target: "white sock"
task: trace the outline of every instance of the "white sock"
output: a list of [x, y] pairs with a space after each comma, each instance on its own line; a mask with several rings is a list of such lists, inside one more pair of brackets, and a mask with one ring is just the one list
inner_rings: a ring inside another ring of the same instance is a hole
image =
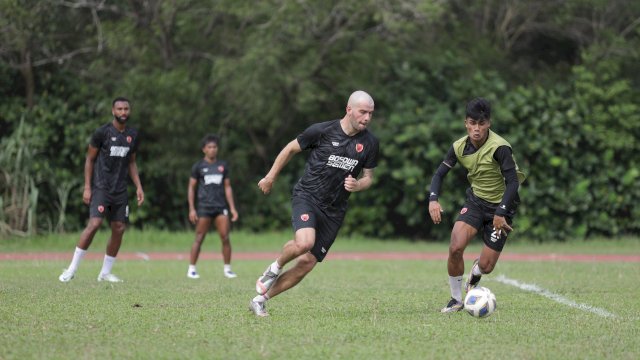
[[99, 273], [102, 275], [110, 274], [111, 272], [112, 267], [115, 262], [116, 258], [111, 256], [105, 255], [101, 272]]
[[278, 264], [277, 260], [270, 265], [270, 271], [276, 274], [280, 274], [279, 273], [282, 267]]
[[463, 276], [449, 276], [449, 281], [451, 293], [451, 297], [460, 302], [462, 302], [462, 294], [461, 287], [463, 279]]
[[190, 263], [188, 270], [189, 273], [193, 272], [197, 272], [196, 267], [196, 265], [191, 265]]
[[68, 268], [68, 270], [69, 270], [75, 273], [77, 270], [81, 261], [85, 254], [86, 254], [87, 250], [79, 249], [81, 248], [76, 247], [74, 253], [72, 260]]
[[255, 297], [254, 297], [252, 301], [257, 302], [264, 302], [268, 300], [270, 298], [266, 295], [268, 294], [263, 294], [265, 295], [258, 295]]
[[224, 271], [225, 273], [230, 272], [231, 272], [231, 265], [229, 264], [224, 264]]
[[472, 274], [475, 275], [483, 275], [483, 274], [480, 268], [479, 269], [479, 265], [476, 264], [472, 269]]

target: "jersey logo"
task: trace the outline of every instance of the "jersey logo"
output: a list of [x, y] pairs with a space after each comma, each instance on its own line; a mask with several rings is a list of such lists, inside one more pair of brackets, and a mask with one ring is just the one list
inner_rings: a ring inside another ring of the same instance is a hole
[[460, 214], [464, 214], [466, 213], [468, 209], [465, 207], [466, 208], [462, 208], [460, 212]]
[[111, 141], [116, 141], [116, 137], [111, 137]]
[[302, 221], [306, 221], [305, 222], [309, 220], [309, 215], [307, 214], [302, 214], [300, 217]]
[[206, 173], [207, 171], [208, 173], [208, 168], [205, 168], [201, 170]]
[[99, 205], [97, 209], [100, 213], [103, 213], [104, 211], [104, 207], [103, 205]]
[[359, 143], [357, 144], [356, 145], [356, 150], [358, 153], [362, 152], [364, 148], [363, 144]]
[[110, 151], [110, 156], [115, 157], [126, 157], [128, 153], [130, 148], [129, 147], [117, 146], [111, 146]]
[[330, 155], [327, 164], [327, 166], [329, 166], [346, 170], [351, 171], [353, 171], [355, 167], [358, 163], [358, 160], [340, 156], [334, 155]]
[[224, 166], [220, 165], [219, 167], [218, 165], [218, 171], [222, 173], [223, 171], [224, 173]]
[[335, 148], [336, 147], [339, 146], [339, 142], [337, 142], [333, 141], [332, 144]]
[[127, 136], [126, 141], [129, 143], [133, 142], [132, 141], [132, 137], [131, 136]]

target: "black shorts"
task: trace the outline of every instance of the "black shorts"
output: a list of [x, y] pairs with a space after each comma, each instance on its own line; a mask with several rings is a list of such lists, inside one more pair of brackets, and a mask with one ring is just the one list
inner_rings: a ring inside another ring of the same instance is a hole
[[304, 228], [314, 228], [316, 232], [316, 236], [314, 246], [310, 251], [316, 258], [321, 263], [335, 240], [344, 219], [344, 214], [337, 217], [332, 217], [328, 216], [318, 207], [309, 200], [299, 197], [292, 198], [292, 224], [294, 231]]
[[199, 218], [200, 217], [208, 217], [214, 219], [219, 215], [228, 216], [229, 212], [227, 208], [225, 207], [207, 207], [205, 206], [201, 207], [199, 206], [196, 211]]
[[126, 191], [118, 194], [111, 194], [101, 189], [92, 189], [91, 199], [89, 207], [90, 209], [90, 218], [106, 218], [110, 221], [123, 222], [128, 222], [129, 213], [128, 200], [128, 195]]
[[[475, 228], [482, 236], [484, 244], [496, 251], [501, 252], [507, 239], [508, 234], [502, 231], [499, 239], [493, 226], [493, 218], [496, 210], [499, 204], [488, 202], [475, 196], [470, 188], [467, 191], [467, 197], [463, 207], [460, 212], [457, 221], [461, 221]], [[510, 226], [516, 213], [517, 205], [516, 203], [504, 218]]]

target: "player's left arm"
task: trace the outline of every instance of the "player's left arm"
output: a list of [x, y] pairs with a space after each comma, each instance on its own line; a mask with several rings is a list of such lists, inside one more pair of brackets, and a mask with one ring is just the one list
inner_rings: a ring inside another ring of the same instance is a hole
[[362, 191], [368, 189], [372, 185], [373, 181], [373, 177], [374, 169], [363, 168], [363, 175], [358, 179], [353, 178], [350, 174], [345, 180], [345, 189], [350, 192], [355, 192]]
[[136, 187], [136, 191], [137, 203], [139, 207], [144, 201], [144, 193], [140, 179], [138, 170], [136, 162], [136, 154], [135, 152], [131, 154], [129, 161], [129, 175], [133, 182]]
[[230, 181], [230, 179], [226, 178], [225, 178], [224, 182], [225, 196], [226, 200], [229, 205], [231, 214], [231, 221], [235, 222], [238, 218], [238, 213], [235, 206], [232, 187]]
[[504, 231], [508, 233], [514, 229], [507, 223], [505, 216], [510, 210], [515, 198], [516, 198], [519, 186], [517, 175], [515, 162], [513, 160], [511, 149], [507, 146], [501, 146], [494, 152], [494, 159], [496, 160], [500, 167], [501, 172], [505, 180], [505, 191], [503, 195], [502, 200], [495, 212], [493, 222], [494, 229], [499, 232]]

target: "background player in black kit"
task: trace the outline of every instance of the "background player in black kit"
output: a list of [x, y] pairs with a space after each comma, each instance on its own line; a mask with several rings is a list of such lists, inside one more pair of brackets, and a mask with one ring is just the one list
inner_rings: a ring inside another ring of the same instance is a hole
[[[367, 189], [371, 186], [373, 179], [373, 170], [377, 165], [379, 143], [376, 137], [367, 130], [374, 110], [374, 102], [370, 95], [363, 91], [356, 91], [349, 97], [345, 116], [341, 119], [314, 124], [283, 148], [269, 172], [257, 185], [266, 195], [270, 192], [274, 182], [282, 169], [294, 155], [304, 150], [310, 150], [304, 174], [294, 187], [292, 201], [292, 222], [294, 229], [294, 239], [289, 241], [284, 245], [280, 255], [265, 271], [256, 283], [257, 296], [250, 301], [250, 309], [256, 316], [269, 316], [264, 306], [267, 300], [295, 286], [325, 257], [336, 237], [344, 218], [350, 193]], [[295, 265], [287, 271], [281, 273], [281, 269], [289, 262], [298, 259]], [[364, 174], [358, 179], [361, 170]]]
[[131, 178], [136, 187], [136, 194], [138, 207], [144, 202], [144, 194], [138, 172], [136, 161], [136, 154], [139, 142], [138, 133], [135, 129], [127, 127], [130, 111], [130, 103], [128, 99], [120, 97], [112, 101], [112, 108], [113, 120], [97, 129], [92, 136], [87, 151], [84, 172], [85, 181], [82, 201], [90, 207], [90, 218], [86, 227], [82, 233], [78, 242], [70, 265], [59, 277], [60, 282], [68, 282], [73, 279], [78, 266], [91, 243], [105, 216], [109, 219], [111, 228], [111, 236], [108, 241], [102, 268], [97, 281], [122, 282], [111, 271], [121, 244], [129, 214], [127, 187], [127, 175]]
[[[217, 159], [219, 139], [216, 135], [206, 135], [201, 142], [201, 147], [205, 157], [192, 166], [188, 187], [189, 220], [196, 225], [195, 239], [191, 249], [189, 269], [186, 276], [193, 279], [199, 278], [196, 265], [201, 249], [202, 243], [209, 229], [213, 218], [222, 243], [222, 251], [224, 263], [224, 275], [228, 278], [234, 278], [238, 276], [231, 270], [231, 248], [229, 236], [230, 226], [228, 215], [231, 211], [231, 221], [236, 221], [238, 217], [233, 198], [233, 193], [229, 177], [229, 168], [227, 162]], [[196, 189], [197, 187], [197, 209], [195, 205]]]

